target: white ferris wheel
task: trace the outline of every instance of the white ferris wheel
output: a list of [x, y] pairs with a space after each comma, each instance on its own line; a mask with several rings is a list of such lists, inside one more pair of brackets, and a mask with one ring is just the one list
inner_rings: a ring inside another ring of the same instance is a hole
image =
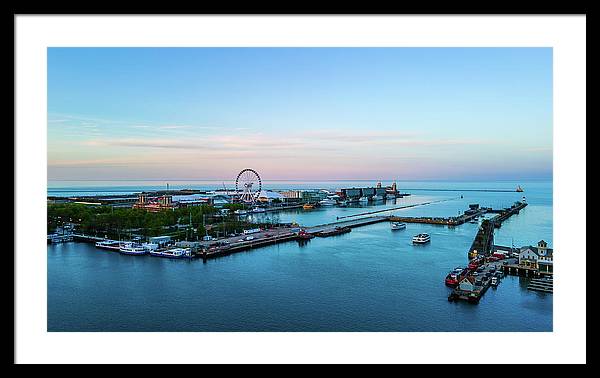
[[259, 194], [262, 189], [262, 185], [260, 176], [255, 170], [251, 169], [244, 169], [237, 176], [235, 184], [237, 192], [242, 191], [240, 199], [242, 202], [249, 203], [253, 203], [257, 198]]

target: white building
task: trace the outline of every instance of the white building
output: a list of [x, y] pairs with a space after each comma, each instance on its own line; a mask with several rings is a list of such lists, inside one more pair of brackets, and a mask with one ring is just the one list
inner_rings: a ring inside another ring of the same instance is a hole
[[277, 199], [283, 202], [285, 198], [283, 195], [277, 192], [267, 190], [263, 190], [258, 194], [257, 199], [260, 203], [261, 202], [269, 203], [276, 199]]
[[525, 246], [520, 248], [519, 257], [519, 265], [538, 269], [540, 273], [552, 274], [553, 270], [553, 249], [548, 247], [546, 242], [544, 240], [540, 240], [536, 247], [532, 246]]

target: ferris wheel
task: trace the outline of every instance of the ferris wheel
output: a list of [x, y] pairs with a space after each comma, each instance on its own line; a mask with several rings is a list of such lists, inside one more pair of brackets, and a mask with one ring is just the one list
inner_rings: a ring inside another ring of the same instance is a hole
[[260, 177], [256, 171], [252, 169], [243, 169], [238, 175], [235, 184], [237, 193], [241, 190], [243, 191], [240, 200], [244, 202], [251, 203], [255, 201], [259, 194], [262, 188], [262, 185]]

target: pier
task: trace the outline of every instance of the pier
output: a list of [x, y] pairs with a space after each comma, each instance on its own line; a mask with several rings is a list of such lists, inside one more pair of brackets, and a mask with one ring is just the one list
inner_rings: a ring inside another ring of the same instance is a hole
[[538, 268], [523, 265], [519, 265], [515, 263], [516, 264], [509, 264], [503, 266], [503, 270], [505, 274], [510, 275], [528, 277], [539, 277], [540, 275]]
[[311, 227], [306, 227], [305, 230], [306, 233], [312, 234], [329, 231], [338, 228], [346, 227], [353, 228], [376, 223], [385, 221], [389, 221], [390, 218], [387, 216], [373, 216], [352, 220], [342, 221], [325, 224]]
[[535, 278], [531, 280], [527, 288], [529, 290], [542, 292], [547, 293], [553, 293], [553, 280], [550, 276], [550, 278]]
[[[520, 210], [527, 206], [527, 202], [517, 202], [510, 207], [506, 209], [500, 210], [498, 215], [491, 220], [495, 228], [500, 228], [502, 223], [513, 215], [519, 214]], [[490, 210], [490, 212], [499, 212], [494, 210]]]
[[450, 199], [445, 199], [433, 201], [424, 202], [416, 204], [406, 205], [401, 206], [392, 208], [385, 209], [366, 212], [350, 215], [339, 217], [337, 217], [337, 219], [341, 219], [355, 217], [380, 213], [392, 211], [402, 209], [415, 207], [422, 206], [430, 204], [444, 202], [453, 200], [458, 198], [448, 198]]
[[221, 247], [202, 249], [195, 254], [196, 257], [200, 257], [204, 260], [247, 250], [285, 242], [298, 240], [298, 234], [291, 232], [283, 234], [247, 241], [243, 241], [233, 244], [227, 247]]

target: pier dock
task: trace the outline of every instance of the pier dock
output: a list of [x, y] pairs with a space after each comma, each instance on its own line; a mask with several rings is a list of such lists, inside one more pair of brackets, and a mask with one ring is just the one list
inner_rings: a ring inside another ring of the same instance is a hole
[[351, 218], [360, 216], [369, 215], [397, 210], [421, 206], [453, 200], [458, 198], [449, 198], [445, 199], [439, 200], [419, 203], [415, 204], [407, 205], [400, 206], [392, 208], [378, 210], [366, 212], [350, 215], [338, 217], [336, 218], [339, 219]]
[[306, 227], [305, 232], [312, 234], [323, 232], [330, 231], [336, 228], [340, 228], [345, 227], [353, 228], [376, 223], [385, 221], [389, 221], [390, 217], [386, 216], [372, 216], [358, 219], [342, 221], [325, 224], [311, 227]]
[[531, 280], [527, 288], [529, 290], [537, 291], [547, 293], [553, 293], [553, 280], [550, 276], [550, 278], [535, 278]]

